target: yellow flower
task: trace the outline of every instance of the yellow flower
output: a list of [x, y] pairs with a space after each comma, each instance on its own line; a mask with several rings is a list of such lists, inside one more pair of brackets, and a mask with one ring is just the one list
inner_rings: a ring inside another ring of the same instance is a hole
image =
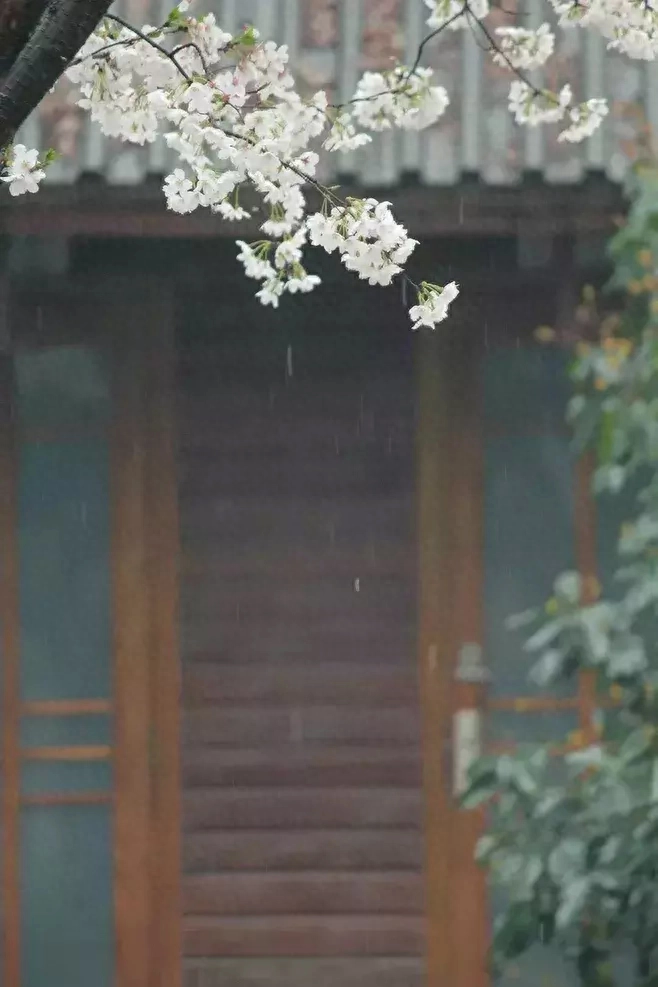
[[604, 379], [600, 377], [597, 377], [594, 382], [594, 386], [596, 390], [601, 391], [607, 389], [609, 383]]
[[555, 340], [556, 336], [556, 332], [551, 326], [544, 325], [537, 328], [534, 334], [536, 339], [543, 344], [549, 343]]
[[642, 281], [634, 279], [628, 282], [628, 292], [633, 295], [638, 295], [642, 293], [644, 289]]
[[575, 747], [582, 746], [585, 741], [585, 736], [584, 731], [579, 729], [572, 732], [568, 734], [567, 741], [567, 745]]
[[644, 267], [647, 268], [651, 267], [653, 260], [653, 255], [651, 250], [647, 248], [639, 250], [636, 256], [637, 261]]
[[552, 596], [547, 602], [545, 606], [546, 613], [550, 615], [555, 615], [558, 611], [558, 602], [556, 598]]
[[610, 697], [613, 701], [618, 702], [623, 698], [623, 689], [618, 684], [614, 684], [609, 688], [609, 693]]
[[602, 346], [608, 355], [619, 355], [623, 358], [627, 357], [633, 348], [633, 344], [631, 340], [624, 338], [617, 338], [609, 337], [603, 341]]

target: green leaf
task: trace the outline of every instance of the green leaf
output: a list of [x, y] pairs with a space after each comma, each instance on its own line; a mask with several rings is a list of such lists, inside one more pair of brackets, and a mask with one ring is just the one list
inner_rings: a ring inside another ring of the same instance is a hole
[[629, 765], [639, 759], [650, 749], [651, 743], [650, 738], [643, 727], [635, 730], [627, 736], [619, 751], [619, 761], [625, 765]]
[[556, 925], [558, 929], [563, 929], [571, 925], [584, 908], [591, 890], [591, 879], [587, 874], [576, 877], [563, 887], [560, 904], [556, 913]]
[[503, 920], [495, 933], [492, 946], [494, 955], [507, 959], [516, 958], [529, 949], [538, 938], [539, 932], [539, 925], [537, 917], [533, 909], [528, 906], [528, 902], [514, 902], [508, 909]]
[[237, 35], [233, 38], [233, 44], [248, 48], [254, 47], [258, 41], [258, 37], [255, 29], [252, 25], [248, 25], [241, 34]]

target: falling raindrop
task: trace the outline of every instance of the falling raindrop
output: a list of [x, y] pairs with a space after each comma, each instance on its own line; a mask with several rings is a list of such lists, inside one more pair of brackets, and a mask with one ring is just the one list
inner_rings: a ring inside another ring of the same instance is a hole
[[293, 378], [293, 365], [292, 346], [288, 344], [286, 355], [286, 378]]
[[361, 592], [360, 591], [360, 580], [357, 576], [354, 581], [354, 591], [357, 593]]

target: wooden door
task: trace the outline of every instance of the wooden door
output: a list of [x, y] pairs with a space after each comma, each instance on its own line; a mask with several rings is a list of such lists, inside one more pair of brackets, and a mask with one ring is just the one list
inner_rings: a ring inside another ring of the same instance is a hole
[[9, 301], [2, 365], [0, 435], [0, 615], [2, 627], [2, 987], [89, 987], [138, 987], [176, 984], [180, 962], [176, 929], [178, 910], [177, 670], [175, 648], [175, 525], [173, 460], [167, 391], [168, 309], [159, 293], [146, 287], [137, 294], [124, 284], [102, 292], [93, 286], [78, 290], [14, 293]]
[[[428, 887], [428, 984], [433, 987], [491, 987], [486, 960], [497, 902], [489, 895], [484, 875], [474, 861], [475, 845], [484, 825], [483, 812], [458, 809], [458, 791], [473, 753], [509, 749], [521, 742], [583, 740], [593, 737], [596, 700], [594, 681], [585, 674], [573, 689], [542, 690], [529, 680], [530, 659], [523, 649], [523, 638], [508, 631], [505, 618], [546, 601], [556, 575], [573, 568], [586, 577], [597, 576], [597, 533], [589, 486], [589, 463], [573, 461], [564, 415], [569, 392], [565, 352], [534, 343], [530, 319], [514, 311], [513, 299], [496, 320], [495, 299], [486, 300], [486, 331], [466, 326], [447, 337], [421, 342], [421, 360], [435, 369], [422, 369], [419, 429], [421, 588], [420, 663], [425, 726], [426, 868]], [[568, 973], [552, 953], [537, 948], [496, 987], [572, 987]], [[553, 320], [538, 298], [536, 319]]]

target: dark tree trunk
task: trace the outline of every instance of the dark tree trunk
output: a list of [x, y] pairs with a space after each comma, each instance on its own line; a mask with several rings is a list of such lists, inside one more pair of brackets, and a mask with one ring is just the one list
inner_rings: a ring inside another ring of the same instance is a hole
[[47, 0], [5, 0], [0, 5], [0, 85], [33, 32], [46, 5]]
[[16, 131], [55, 83], [110, 6], [112, 0], [0, 0], [2, 9], [0, 13], [0, 151], [12, 140]]

